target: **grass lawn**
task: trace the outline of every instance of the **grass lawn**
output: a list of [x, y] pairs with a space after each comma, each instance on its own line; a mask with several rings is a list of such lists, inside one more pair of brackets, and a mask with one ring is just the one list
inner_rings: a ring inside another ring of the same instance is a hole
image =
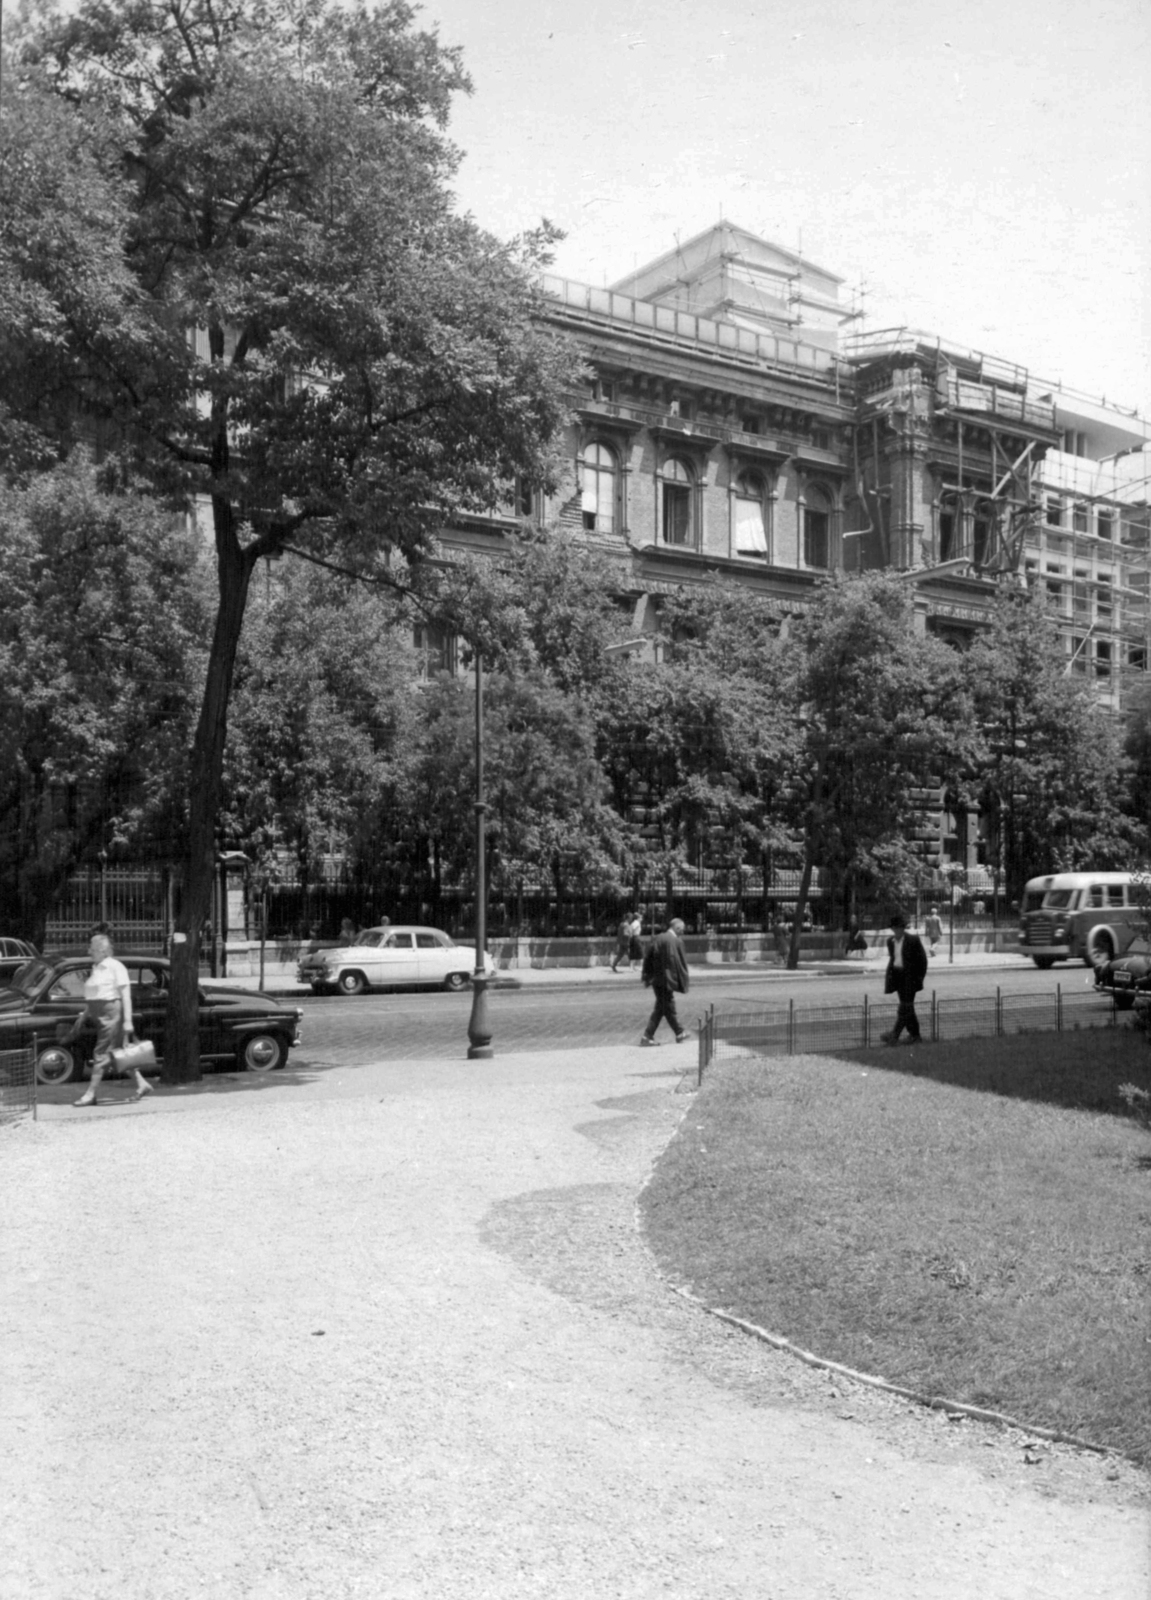
[[1123, 1029], [1030, 1035], [818, 1056], [728, 1061], [714, 1066], [641, 1199], [648, 1237], [665, 1272], [704, 1299], [822, 1356], [925, 1393], [1005, 1412], [1032, 1426], [1059, 1429], [1151, 1463], [1151, 1135], [1132, 1119], [1116, 1090], [1121, 1082], [1151, 1089], [1151, 1048], [1143, 1035]]

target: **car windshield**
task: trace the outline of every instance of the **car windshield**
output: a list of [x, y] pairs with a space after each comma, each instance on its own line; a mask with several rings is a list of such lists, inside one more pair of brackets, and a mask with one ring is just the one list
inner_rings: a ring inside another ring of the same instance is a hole
[[356, 942], [360, 947], [367, 948], [380, 948], [384, 936], [378, 932], [369, 932], [358, 937]]
[[51, 963], [40, 958], [33, 958], [17, 969], [8, 986], [26, 996], [32, 996], [40, 987], [53, 970]]

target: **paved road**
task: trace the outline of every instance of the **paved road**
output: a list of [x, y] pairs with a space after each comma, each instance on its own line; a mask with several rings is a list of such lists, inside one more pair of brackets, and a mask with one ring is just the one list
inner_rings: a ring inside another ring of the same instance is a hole
[[[416, 1059], [445, 1058], [466, 1053], [471, 997], [435, 992], [302, 999], [304, 1043], [298, 1055], [312, 1064], [355, 1064], [378, 1059], [382, 1053]], [[590, 1045], [616, 1046], [636, 1043], [650, 1008], [650, 995], [633, 974], [583, 984], [494, 990], [489, 997], [489, 1018], [499, 1054]], [[681, 1019], [691, 1028], [712, 1003], [729, 1010], [786, 1004], [790, 995], [806, 1005], [861, 1004], [866, 993], [873, 1001], [882, 994], [881, 975], [873, 970], [827, 975], [774, 973], [758, 978], [731, 979], [696, 970], [689, 995], [681, 1003]], [[933, 967], [927, 985], [952, 998], [993, 994], [998, 986], [1006, 994], [1053, 994], [1057, 982], [1078, 997], [1085, 990], [1085, 970], [1075, 967], [1054, 974], [1029, 967], [985, 968]], [[1101, 1015], [1107, 1011], [1107, 1002], [1098, 1002]]]

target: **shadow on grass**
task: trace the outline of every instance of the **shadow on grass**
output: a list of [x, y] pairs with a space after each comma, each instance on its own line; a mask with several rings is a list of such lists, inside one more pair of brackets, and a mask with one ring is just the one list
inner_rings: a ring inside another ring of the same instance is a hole
[[1058, 1033], [1021, 1033], [1010, 1036], [828, 1052], [839, 1060], [974, 1091], [1070, 1109], [1105, 1113], [1128, 1119], [1130, 1112], [1118, 1093], [1118, 1084], [1128, 1082], [1151, 1091], [1151, 1046], [1146, 1035], [1125, 1027], [1076, 1030]]

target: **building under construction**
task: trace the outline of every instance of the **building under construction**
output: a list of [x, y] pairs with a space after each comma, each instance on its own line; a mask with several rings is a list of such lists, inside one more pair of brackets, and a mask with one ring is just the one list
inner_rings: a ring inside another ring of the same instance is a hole
[[[960, 643], [987, 624], [1002, 586], [1043, 586], [1065, 640], [1069, 672], [1088, 674], [1102, 704], [1119, 711], [1127, 685], [1147, 671], [1149, 543], [1151, 536], [1143, 450], [1151, 435], [1142, 417], [1034, 378], [1025, 368], [906, 328], [853, 332], [859, 318], [840, 302], [841, 279], [800, 256], [725, 221], [605, 289], [545, 276], [550, 321], [578, 341], [591, 374], [585, 391], [574, 397], [567, 481], [552, 500], [526, 492], [505, 519], [475, 518], [445, 534], [445, 543], [494, 548], [506, 528], [527, 516], [564, 527], [617, 563], [619, 592], [632, 596], [638, 627], [657, 636], [660, 596], [721, 575], [770, 596], [784, 611], [804, 608], [821, 575], [889, 567], [906, 574], [914, 593], [916, 626]], [[925, 809], [924, 866], [963, 868], [969, 888], [992, 888], [995, 849], [976, 813], [957, 815], [941, 794]]]

